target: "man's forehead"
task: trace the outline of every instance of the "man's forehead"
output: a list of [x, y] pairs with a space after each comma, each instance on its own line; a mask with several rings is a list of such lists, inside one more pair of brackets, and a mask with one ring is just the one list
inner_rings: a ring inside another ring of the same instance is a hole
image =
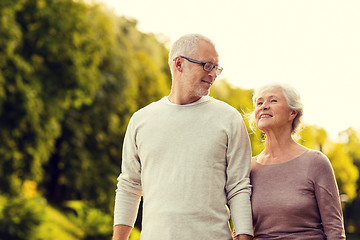
[[198, 57], [202, 58], [202, 60], [210, 61], [213, 62], [217, 62], [218, 60], [218, 54], [213, 44], [209, 42], [202, 40], [199, 41], [198, 52]]

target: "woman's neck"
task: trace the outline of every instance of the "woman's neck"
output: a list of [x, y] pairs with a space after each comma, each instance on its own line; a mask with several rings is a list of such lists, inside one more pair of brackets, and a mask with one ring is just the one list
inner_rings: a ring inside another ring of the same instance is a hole
[[290, 160], [302, 154], [307, 149], [294, 141], [290, 134], [274, 134], [266, 133], [266, 140], [265, 149], [259, 155], [257, 161], [263, 164], [275, 164], [285, 162]]

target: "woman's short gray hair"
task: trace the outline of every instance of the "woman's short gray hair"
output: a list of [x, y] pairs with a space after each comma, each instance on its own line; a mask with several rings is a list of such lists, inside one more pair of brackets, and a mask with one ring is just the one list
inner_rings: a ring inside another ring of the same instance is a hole
[[181, 37], [173, 43], [173, 44], [169, 52], [168, 63], [170, 67], [171, 72], [173, 71], [172, 67], [172, 63], [174, 59], [178, 56], [194, 57], [198, 50], [198, 45], [199, 39], [212, 44], [213, 45], [214, 45], [212, 41], [208, 38], [200, 34], [188, 34]]
[[[282, 89], [284, 95], [288, 105], [290, 109], [296, 111], [297, 115], [294, 119], [292, 125], [292, 133], [294, 134], [299, 126], [301, 122], [303, 114], [303, 104], [302, 104], [300, 96], [297, 90], [291, 86], [286, 84], [274, 83], [275, 84], [271, 84], [263, 86], [255, 90], [252, 99], [254, 108], [255, 108], [257, 99], [259, 94], [263, 91], [269, 88], [276, 87], [278, 87]], [[252, 125], [255, 123], [255, 119], [254, 110], [253, 112], [250, 116], [250, 125]]]

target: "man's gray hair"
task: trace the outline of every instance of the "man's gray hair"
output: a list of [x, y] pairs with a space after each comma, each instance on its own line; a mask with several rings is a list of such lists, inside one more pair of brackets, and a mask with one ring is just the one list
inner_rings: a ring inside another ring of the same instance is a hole
[[172, 63], [176, 57], [180, 56], [193, 57], [194, 57], [198, 50], [198, 42], [201, 40], [210, 43], [214, 45], [212, 41], [207, 37], [204, 36], [200, 34], [188, 34], [181, 37], [173, 43], [173, 44], [169, 52], [169, 54], [168, 63], [172, 74], [173, 69], [172, 68]]

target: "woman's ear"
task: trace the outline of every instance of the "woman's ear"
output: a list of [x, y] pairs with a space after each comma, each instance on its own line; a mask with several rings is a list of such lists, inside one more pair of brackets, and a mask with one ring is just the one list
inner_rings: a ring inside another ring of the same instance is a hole
[[290, 120], [296, 119], [294, 118], [297, 116], [298, 112], [294, 110], [292, 110], [290, 114]]

